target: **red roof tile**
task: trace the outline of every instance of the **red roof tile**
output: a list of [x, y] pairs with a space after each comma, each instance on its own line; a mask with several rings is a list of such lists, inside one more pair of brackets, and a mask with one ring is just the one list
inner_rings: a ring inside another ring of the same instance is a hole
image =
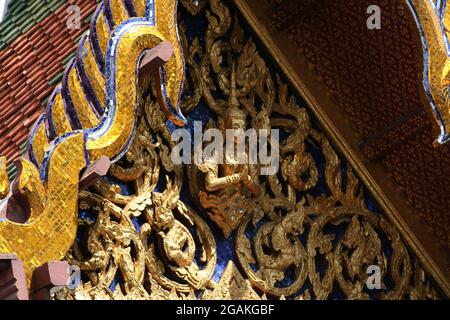
[[[43, 107], [43, 100], [50, 95], [55, 86], [48, 83], [64, 70], [63, 61], [77, 49], [77, 40], [90, 26], [84, 22], [89, 15], [93, 13], [97, 5], [97, 0], [75, 0], [60, 7], [50, 16], [31, 28], [28, 32], [20, 36], [4, 50], [0, 52], [0, 154], [8, 157], [9, 163], [20, 155], [20, 147], [26, 139], [29, 129], [36, 120]], [[73, 3], [80, 7], [82, 15], [81, 30], [69, 30], [66, 25], [67, 9]]]

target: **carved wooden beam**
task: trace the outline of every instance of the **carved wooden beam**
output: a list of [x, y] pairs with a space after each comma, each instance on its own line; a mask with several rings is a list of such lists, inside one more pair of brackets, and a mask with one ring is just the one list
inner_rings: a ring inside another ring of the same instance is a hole
[[152, 73], [169, 61], [172, 56], [174, 52], [173, 46], [167, 41], [163, 41], [154, 48], [145, 51], [144, 55], [141, 60], [139, 68], [139, 76], [143, 76], [143, 75]]
[[0, 254], [0, 300], [29, 300], [28, 293], [23, 263], [20, 259], [19, 261], [16, 256], [12, 254]]
[[67, 261], [60, 261], [56, 262], [50, 262], [36, 269], [33, 274], [32, 285], [32, 296], [33, 300], [51, 300], [52, 291], [64, 288], [68, 284], [70, 276], [69, 275], [69, 265]]
[[[26, 281], [26, 277], [22, 260], [17, 259], [17, 256], [12, 254], [2, 254], [0, 257], [0, 300], [29, 300], [30, 297]], [[50, 300], [52, 291], [56, 289], [65, 287], [69, 281], [69, 266], [67, 261], [53, 261], [45, 264], [34, 271], [32, 279], [31, 291], [33, 300]]]
[[106, 156], [102, 156], [99, 160], [96, 161], [87, 168], [82, 175], [79, 185], [80, 190], [85, 189], [94, 184], [97, 180], [106, 175], [110, 167], [111, 163], [110, 159]]

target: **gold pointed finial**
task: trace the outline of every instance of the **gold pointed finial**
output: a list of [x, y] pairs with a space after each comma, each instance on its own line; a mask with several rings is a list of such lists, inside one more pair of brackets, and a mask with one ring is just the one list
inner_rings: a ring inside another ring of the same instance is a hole
[[231, 83], [230, 88], [230, 92], [228, 104], [228, 108], [224, 111], [223, 115], [226, 119], [230, 120], [232, 119], [245, 121], [245, 120], [247, 116], [245, 112], [240, 108], [240, 103], [238, 99], [237, 88], [235, 63], [233, 62], [232, 66]]
[[237, 97], [236, 75], [236, 70], [235, 63], [233, 60], [232, 68], [231, 83], [230, 97], [229, 104], [231, 108], [239, 108], [240, 104]]

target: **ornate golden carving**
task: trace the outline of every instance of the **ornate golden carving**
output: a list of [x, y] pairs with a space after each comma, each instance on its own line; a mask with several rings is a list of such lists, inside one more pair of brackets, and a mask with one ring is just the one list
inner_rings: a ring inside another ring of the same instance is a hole
[[[98, 181], [94, 187], [98, 194], [84, 191], [80, 195], [80, 208], [97, 216], [95, 222], [84, 219], [80, 221], [81, 227], [86, 229], [88, 255], [83, 254], [83, 250], [76, 244], [67, 258], [70, 263], [77, 265], [87, 274], [89, 281], [75, 292], [70, 293], [66, 291], [59, 294], [67, 298], [85, 298], [146, 299], [193, 298], [194, 290], [214, 287], [214, 283], [211, 279], [216, 265], [216, 247], [215, 240], [208, 226], [196, 212], [179, 200], [179, 196], [182, 177], [182, 168], [171, 163], [169, 159], [169, 151], [171, 147], [170, 135], [163, 123], [164, 116], [153, 101], [147, 100], [144, 117], [141, 119], [136, 139], [126, 155], [127, 169], [120, 163], [116, 163], [110, 172], [114, 178], [134, 182], [135, 194], [128, 196], [120, 195], [119, 187], [104, 181]], [[162, 193], [154, 191], [162, 170], [167, 173], [166, 189]], [[118, 271], [124, 279], [124, 285], [112, 292], [109, 289]], [[134, 226], [133, 219], [144, 219], [139, 231]], [[201, 267], [196, 263], [195, 254], [197, 250], [201, 250]], [[156, 135], [157, 143], [152, 142], [151, 135]], [[192, 234], [189, 228], [196, 228], [196, 236]]]
[[[101, 298], [112, 299], [263, 299], [267, 296], [279, 298], [320, 299], [332, 298], [338, 289], [341, 298], [364, 299], [370, 298], [397, 299], [407, 298], [418, 299], [440, 297], [432, 283], [406, 245], [395, 226], [382, 215], [367, 208], [367, 196], [357, 176], [341, 159], [328, 140], [310, 120], [306, 109], [298, 104], [287, 86], [278, 75], [271, 73], [251, 37], [245, 36], [238, 20], [221, 0], [210, 0], [202, 10], [188, 12], [198, 15], [205, 11], [208, 23], [203, 42], [195, 36], [189, 43], [187, 37], [181, 37], [186, 58], [188, 81], [185, 88], [188, 95], [182, 105], [184, 112], [189, 113], [202, 101], [219, 117], [218, 123], [209, 122], [209, 126], [226, 126], [226, 109], [235, 116], [245, 113], [254, 128], [278, 128], [286, 134], [281, 146], [281, 174], [265, 178], [258, 176], [251, 179], [260, 187], [260, 192], [251, 194], [252, 205], [236, 199], [236, 204], [245, 205], [245, 211], [233, 233], [233, 224], [228, 224], [228, 233], [236, 236], [235, 253], [243, 274], [231, 261], [217, 283], [212, 280], [217, 258], [215, 238], [205, 221], [210, 212], [206, 202], [199, 202], [204, 214], [188, 207], [180, 198], [184, 169], [171, 163], [169, 155], [173, 145], [162, 114], [152, 97], [147, 98], [136, 138], [124, 158], [112, 167], [110, 174], [116, 180], [133, 182], [133, 191], [125, 196], [119, 186], [105, 179], [95, 184], [95, 192], [83, 192], [80, 196], [80, 208], [95, 217], [94, 221], [87, 218], [80, 219], [80, 229], [84, 231], [81, 243], [76, 243], [66, 259], [80, 266], [85, 277], [83, 285], [75, 291], [61, 291], [56, 298], [85, 299]], [[214, 163], [203, 171], [211, 173], [210, 186], [199, 187], [208, 184], [208, 177], [201, 175], [195, 180], [193, 173], [200, 173], [196, 167], [189, 168], [191, 197], [195, 199], [201, 193], [206, 197], [217, 196], [218, 190], [231, 191], [238, 185], [238, 181], [222, 181]], [[380, 267], [383, 289], [373, 292], [366, 289], [367, 269], [371, 264]], [[110, 289], [119, 272], [123, 280], [114, 290]], [[236, 89], [232, 76], [236, 62]], [[232, 170], [224, 177], [236, 177]], [[184, 36], [184, 24], [181, 18], [180, 27]], [[166, 182], [156, 190], [161, 179]], [[139, 219], [139, 228], [132, 223]], [[218, 96], [229, 97], [225, 99], [212, 98]], [[257, 291], [264, 292], [261, 298]]]
[[[268, 16], [263, 10], [254, 10], [254, 0], [232, 0], [236, 6], [280, 69], [295, 91], [302, 95], [317, 118], [332, 143], [347, 160], [388, 217], [399, 229], [410, 250], [416, 255], [425, 269], [445, 292], [446, 296], [450, 296], [450, 285], [446, 249], [450, 247], [450, 226], [447, 219], [450, 205], [447, 201], [449, 168], [445, 160], [450, 149], [448, 144], [436, 148], [432, 145], [437, 135], [430, 130], [432, 122], [424, 111], [430, 108], [423, 107], [421, 90], [417, 90], [423, 78], [421, 70], [422, 54], [416, 55], [420, 40], [406, 1], [400, 1], [397, 6], [391, 8], [389, 0], [377, 0], [378, 7], [383, 8], [383, 18], [393, 22], [390, 27], [374, 32], [360, 32], [354, 28], [352, 20], [339, 20], [350, 11], [363, 11], [368, 7], [359, 0], [329, 2], [325, 10], [313, 10], [319, 7], [319, 1], [300, 1], [302, 5], [292, 8], [291, 3], [276, 7], [277, 0], [267, 0], [274, 7]], [[282, 30], [273, 34], [267, 25], [282, 26]], [[355, 61], [367, 72], [357, 76]], [[413, 226], [417, 214], [422, 220], [416, 231]], [[303, 3], [312, 3], [308, 11], [302, 10]], [[337, 21], [341, 22], [335, 32], [329, 32]], [[354, 41], [361, 42], [360, 50], [354, 50]], [[436, 241], [426, 241], [429, 233]], [[366, 90], [367, 84], [376, 90]], [[331, 15], [336, 19], [327, 19]], [[399, 123], [392, 119], [401, 119]], [[371, 50], [375, 47], [381, 50]]]
[[[178, 111], [180, 94], [184, 79], [184, 63], [175, 20], [177, 0], [140, 0], [133, 3], [147, 9], [139, 18], [131, 19], [132, 13], [128, 14], [124, 3], [106, 1], [98, 7], [90, 32], [83, 36], [78, 56], [69, 63], [61, 85], [56, 88], [48, 105], [46, 114], [41, 115], [30, 135], [29, 153], [31, 161], [24, 159], [20, 161], [19, 174], [13, 185], [17, 197], [24, 199], [30, 210], [30, 216], [26, 224], [15, 223], [5, 218], [0, 219], [0, 253], [13, 253], [23, 260], [28, 281], [30, 282], [32, 270], [48, 261], [62, 259], [75, 239], [77, 226], [77, 203], [80, 172], [89, 164], [105, 156], [115, 161], [127, 150], [135, 132], [137, 118], [138, 82], [138, 71], [143, 53], [168, 40], [174, 49], [173, 54], [161, 69], [160, 75], [155, 77], [159, 85], [157, 91], [160, 103], [169, 118], [178, 124], [181, 120], [168, 111], [172, 107]], [[0, 177], [0, 196], [6, 197], [9, 184], [2, 158]], [[93, 43], [99, 43], [99, 38], [109, 42], [108, 47], [96, 48]], [[107, 8], [112, 15], [107, 22], [99, 19]], [[102, 119], [99, 115], [94, 105], [106, 111]], [[6, 212], [7, 201], [3, 201], [1, 210]], [[86, 91], [91, 90], [92, 96], [87, 97]], [[71, 126], [71, 132], [67, 133], [67, 125]], [[96, 84], [85, 85], [91, 81]]]
[[[245, 159], [244, 164], [237, 164], [238, 159], [230, 158], [227, 153], [223, 164], [217, 164], [215, 158], [205, 160], [205, 163], [191, 166], [189, 178], [191, 192], [198, 194], [200, 203], [203, 208], [207, 210], [210, 217], [222, 230], [226, 238], [240, 225], [245, 215], [251, 213], [255, 208], [255, 201], [261, 192], [261, 187], [259, 183], [259, 174], [257, 166], [248, 163], [249, 159], [248, 150], [244, 150], [243, 156]], [[239, 108], [241, 107], [236, 95], [236, 79], [234, 66], [233, 68], [229, 102], [220, 110], [216, 102], [212, 110], [217, 110], [219, 119], [217, 125], [224, 138], [228, 129], [239, 130], [243, 132], [247, 129], [247, 115], [245, 111]], [[232, 146], [237, 149], [238, 138], [236, 136]], [[198, 181], [199, 178], [205, 181]], [[220, 157], [223, 155], [216, 155]]]
[[261, 298], [253, 289], [251, 285], [241, 274], [234, 263], [230, 260], [219, 282], [213, 291], [207, 291], [203, 294], [202, 299], [205, 300], [261, 300]]

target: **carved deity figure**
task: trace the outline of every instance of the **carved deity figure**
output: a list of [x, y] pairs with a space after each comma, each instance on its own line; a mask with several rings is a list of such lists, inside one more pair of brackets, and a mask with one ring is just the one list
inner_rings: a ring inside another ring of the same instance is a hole
[[255, 206], [255, 200], [261, 192], [258, 168], [255, 164], [249, 164], [249, 149], [246, 144], [243, 154], [237, 157], [239, 140], [245, 144], [245, 139], [240, 139], [239, 132], [243, 134], [247, 128], [247, 114], [241, 109], [236, 93], [236, 78], [235, 69], [233, 66], [230, 98], [228, 104], [228, 108], [219, 115], [218, 127], [226, 138], [226, 131], [232, 129], [236, 133], [233, 137], [233, 150], [228, 150], [224, 141], [223, 150], [226, 150], [223, 163], [217, 163], [217, 157], [205, 160], [204, 163], [197, 166], [198, 170], [204, 173], [204, 190], [199, 191], [199, 198], [201, 206], [207, 210], [212, 220], [216, 222], [221, 229], [226, 237], [239, 225], [245, 215], [253, 210]]

